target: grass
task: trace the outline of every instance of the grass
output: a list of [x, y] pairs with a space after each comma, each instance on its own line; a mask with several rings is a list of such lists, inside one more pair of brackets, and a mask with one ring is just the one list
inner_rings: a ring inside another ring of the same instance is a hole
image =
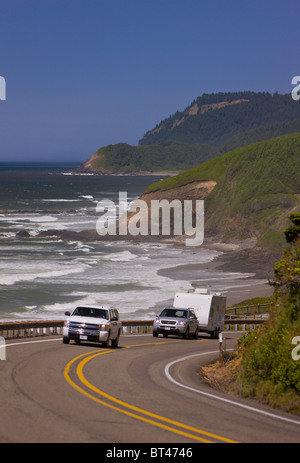
[[154, 183], [145, 192], [161, 192], [162, 199], [164, 191], [181, 187], [190, 183], [213, 180], [217, 183], [214, 189], [205, 200], [205, 221], [206, 233], [223, 236], [224, 240], [233, 238], [244, 239], [254, 237], [261, 240], [260, 244], [272, 252], [281, 253], [284, 242], [279, 233], [288, 220], [288, 216], [292, 209], [300, 206], [300, 134], [296, 133], [278, 137], [237, 149], [208, 161], [198, 166], [173, 177]]

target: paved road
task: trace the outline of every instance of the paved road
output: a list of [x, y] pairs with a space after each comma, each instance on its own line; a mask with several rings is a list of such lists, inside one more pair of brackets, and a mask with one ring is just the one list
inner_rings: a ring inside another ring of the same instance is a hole
[[[127, 336], [121, 336], [120, 346], [116, 349], [105, 349], [92, 344], [64, 345], [59, 337], [12, 341], [6, 344], [6, 360], [0, 360], [0, 442], [36, 442], [137, 443], [188, 444], [204, 442], [300, 442], [300, 419], [292, 415], [281, 413], [251, 401], [239, 400], [215, 391], [199, 382], [198, 368], [201, 363], [205, 363], [218, 356], [218, 341], [203, 337], [196, 341], [173, 338], [154, 338], [148, 335]], [[233, 334], [227, 344], [228, 348], [233, 347], [236, 341]]]

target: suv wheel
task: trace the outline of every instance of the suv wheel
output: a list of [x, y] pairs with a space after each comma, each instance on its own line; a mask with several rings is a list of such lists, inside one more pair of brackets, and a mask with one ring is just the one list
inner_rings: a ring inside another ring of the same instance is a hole
[[190, 335], [189, 328], [188, 326], [186, 330], [186, 331], [183, 337], [185, 338], [183, 339], [188, 339]]

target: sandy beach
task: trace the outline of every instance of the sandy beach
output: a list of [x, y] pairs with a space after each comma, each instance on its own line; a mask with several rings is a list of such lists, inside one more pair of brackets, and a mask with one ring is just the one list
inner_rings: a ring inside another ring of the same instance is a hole
[[[224, 251], [212, 261], [201, 264], [184, 264], [176, 267], [159, 270], [159, 274], [175, 280], [189, 280], [194, 288], [208, 288], [214, 291], [220, 291], [227, 296], [227, 307], [232, 305], [254, 297], [268, 297], [273, 295], [273, 287], [269, 285], [269, 280], [272, 280], [274, 263], [279, 259], [275, 256], [269, 255], [265, 251], [257, 249], [246, 249], [242, 250], [231, 250]], [[223, 278], [225, 272], [227, 277], [226, 282], [227, 287], [225, 291], [222, 291], [222, 281], [221, 274]], [[220, 280], [218, 283], [218, 271], [220, 275]]]

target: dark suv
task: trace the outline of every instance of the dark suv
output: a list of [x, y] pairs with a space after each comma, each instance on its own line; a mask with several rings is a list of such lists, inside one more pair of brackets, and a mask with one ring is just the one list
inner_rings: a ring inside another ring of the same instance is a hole
[[181, 336], [187, 339], [192, 335], [194, 339], [198, 339], [198, 322], [195, 313], [191, 309], [168, 307], [167, 306], [154, 321], [153, 326], [153, 336], [156, 337], [161, 333], [165, 338], [170, 334], [177, 335]]

